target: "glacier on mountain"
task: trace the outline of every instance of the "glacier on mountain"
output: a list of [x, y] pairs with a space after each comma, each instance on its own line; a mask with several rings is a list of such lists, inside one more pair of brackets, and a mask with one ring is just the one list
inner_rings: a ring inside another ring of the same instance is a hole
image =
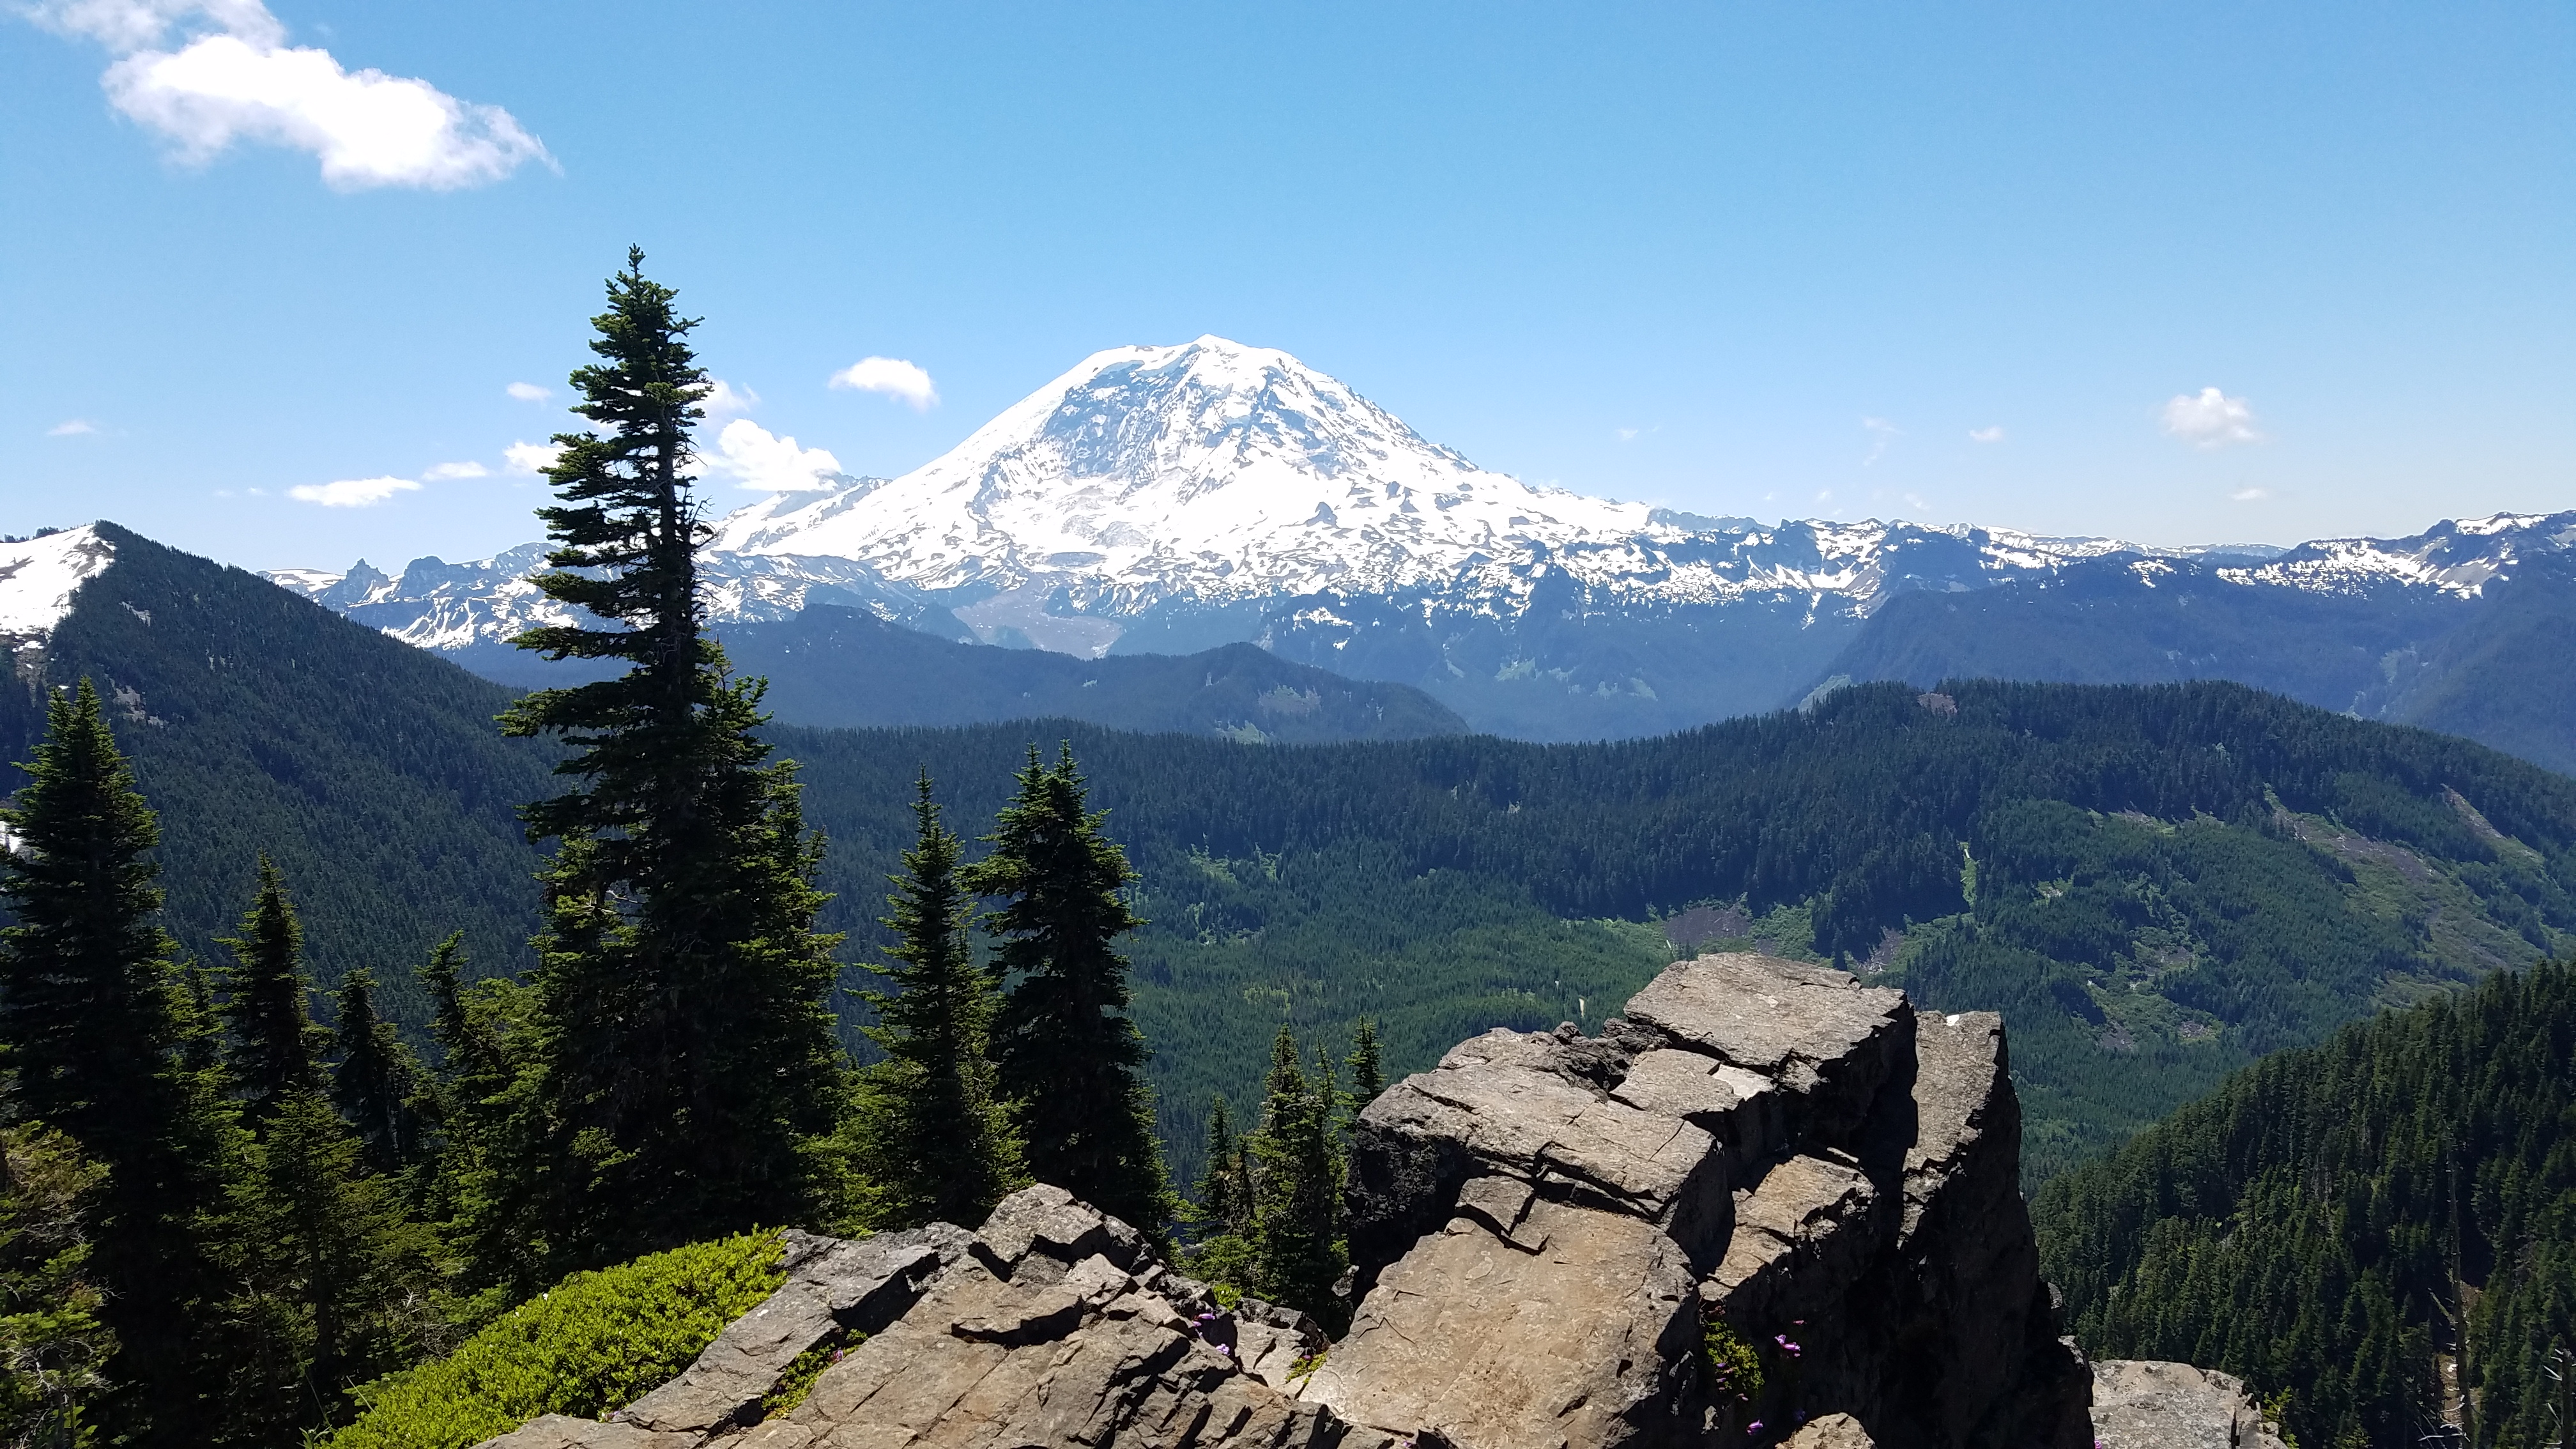
[[[1420, 685], [1481, 727], [1551, 739], [1646, 733], [1794, 702], [1859, 627], [1900, 594], [1963, 594], [2013, 584], [2039, 589], [2106, 559], [2148, 589], [2184, 564], [2246, 588], [2361, 597], [2381, 591], [2469, 599], [2532, 556], [2576, 551], [2576, 513], [2457, 521], [2412, 538], [2152, 550], [2111, 538], [2059, 538], [1963, 525], [1710, 518], [1524, 483], [1423, 438], [1388, 411], [1288, 354], [1208, 336], [1180, 345], [1097, 352], [912, 473], [776, 494], [718, 520], [703, 566], [710, 622], [751, 625], [831, 602], [944, 636], [1079, 654], [1188, 653], [1240, 640], [1350, 676]], [[566, 613], [527, 582], [543, 551], [533, 544], [464, 565], [422, 558], [399, 570], [283, 571], [271, 578], [399, 637], [465, 659]]]

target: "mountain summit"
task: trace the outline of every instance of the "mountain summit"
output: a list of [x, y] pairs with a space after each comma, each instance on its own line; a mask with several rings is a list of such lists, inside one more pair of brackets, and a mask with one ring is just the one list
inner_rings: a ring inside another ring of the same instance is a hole
[[1121, 612], [1179, 596], [1213, 602], [1333, 589], [1373, 592], [1449, 583], [1505, 553], [1639, 534], [1650, 526], [1650, 509], [1532, 485], [1478, 467], [1454, 450], [1434, 444], [1347, 386], [1284, 353], [1206, 336], [1181, 346], [1116, 348], [1097, 353], [993, 419], [948, 453], [898, 480], [866, 480], [824, 495], [784, 494], [726, 518], [714, 547], [722, 551], [853, 558], [920, 589], [1018, 588], [1043, 579], [1069, 582], [1085, 603]]

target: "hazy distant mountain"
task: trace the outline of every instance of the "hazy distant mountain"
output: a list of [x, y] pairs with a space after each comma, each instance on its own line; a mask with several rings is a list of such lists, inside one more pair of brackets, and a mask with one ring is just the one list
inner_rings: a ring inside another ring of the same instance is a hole
[[1899, 598], [1877, 612], [1823, 672], [1826, 682], [1901, 678], [1927, 688], [1943, 679], [1988, 676], [2081, 683], [2234, 679], [2357, 716], [2463, 734], [2561, 771], [2576, 773], [2576, 512], [2448, 522], [2413, 538], [2329, 540], [2300, 545], [2258, 565], [2219, 568], [2182, 559], [2113, 558], [2076, 565], [2050, 580], [2018, 582], [1966, 596]]
[[[813, 603], [845, 605], [922, 632], [1085, 657], [1191, 653], [1242, 641], [1345, 678], [1415, 685], [1480, 729], [1537, 739], [1639, 736], [1795, 703], [1831, 679], [1975, 673], [2058, 679], [2235, 678], [2341, 709], [2397, 709], [2354, 700], [2407, 674], [2426, 721], [2481, 719], [2485, 737], [2545, 756], [2576, 730], [2443, 684], [2470, 654], [2440, 643], [2537, 560], [2571, 555], [2576, 515], [2461, 521], [2413, 538], [2151, 550], [2110, 538], [2053, 538], [1959, 525], [1706, 518], [1521, 483], [1422, 438], [1387, 411], [1285, 353], [1207, 337], [1183, 345], [1098, 352], [909, 475], [765, 499], [724, 519], [707, 562], [711, 617], [727, 626], [785, 619]], [[271, 577], [381, 628], [471, 663], [552, 607], [520, 578], [536, 561], [533, 546], [464, 566], [424, 558], [399, 572], [283, 573]]]

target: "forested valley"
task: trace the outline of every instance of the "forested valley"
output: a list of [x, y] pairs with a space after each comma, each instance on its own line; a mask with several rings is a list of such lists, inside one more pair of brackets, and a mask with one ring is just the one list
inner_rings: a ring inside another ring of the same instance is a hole
[[[548, 593], [618, 627], [540, 627], [525, 648], [603, 665], [587, 683], [514, 695], [266, 584], [103, 526], [118, 554], [0, 698], [11, 780], [0, 1037], [8, 1049], [7, 1412], [67, 1443], [471, 1445], [501, 1412], [602, 1412], [662, 1362], [610, 1361], [644, 1321], [668, 1358], [775, 1282], [781, 1225], [850, 1232], [965, 1220], [1029, 1180], [1058, 1184], [1173, 1242], [1202, 1277], [1339, 1321], [1340, 1191], [1353, 1117], [1379, 1087], [1488, 1027], [1599, 1026], [1675, 952], [1754, 950], [1840, 966], [1939, 1011], [2000, 1009], [2010, 1028], [2028, 1182], [2048, 1182], [2272, 1052], [2313, 1046], [2381, 1008], [2435, 1000], [2576, 945], [2576, 782], [2459, 739], [2351, 720], [2238, 686], [1863, 685], [1784, 713], [1615, 745], [1536, 745], [1476, 736], [1293, 747], [1041, 721], [957, 729], [838, 731], [779, 727], [696, 620], [682, 459], [703, 380], [664, 290], [629, 264], [577, 385], [602, 433], [560, 436]], [[2181, 1310], [2150, 1322], [2106, 1307], [2203, 1231], [2119, 1217], [2142, 1169], [2127, 1155], [2049, 1190], [2061, 1257], [2109, 1233], [2149, 1244], [2140, 1260], [2064, 1258], [2088, 1335], [2238, 1357], [2265, 1383], [2351, 1360], [2365, 1370], [2311, 1386], [2302, 1433], [2396, 1444], [2426, 1401], [2423, 1265], [2545, 1240], [2562, 1163], [2519, 1147], [2478, 1238], [2357, 1240], [2353, 1273], [2280, 1248], [2343, 1297], [2347, 1326], [2285, 1335], [2292, 1358], [2253, 1360]], [[2514, 1077], [2490, 1096], [2526, 1127], [2564, 1093]], [[2469, 1002], [2564, 987], [2537, 968]]]

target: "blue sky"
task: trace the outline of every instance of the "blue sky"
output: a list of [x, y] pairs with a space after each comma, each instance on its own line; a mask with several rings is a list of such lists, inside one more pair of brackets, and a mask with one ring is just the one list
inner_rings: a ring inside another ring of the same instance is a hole
[[[1485, 466], [1594, 493], [1713, 513], [1966, 521], [2173, 543], [2416, 531], [2439, 517], [2576, 507], [2576, 10], [2563, 3], [2041, 6], [981, 5], [365, 4], [320, 0], [46, 0], [0, 17], [0, 532], [100, 516], [253, 568], [482, 555], [533, 536], [538, 488], [505, 451], [550, 432], [603, 278], [632, 240], [705, 321], [700, 348], [761, 429], [866, 474], [914, 468], [1094, 349], [1218, 334], [1295, 352]], [[868, 357], [913, 363], [937, 398], [828, 384]], [[724, 507], [757, 496], [722, 476], [708, 489]], [[402, 117], [432, 122], [406, 151]]]

